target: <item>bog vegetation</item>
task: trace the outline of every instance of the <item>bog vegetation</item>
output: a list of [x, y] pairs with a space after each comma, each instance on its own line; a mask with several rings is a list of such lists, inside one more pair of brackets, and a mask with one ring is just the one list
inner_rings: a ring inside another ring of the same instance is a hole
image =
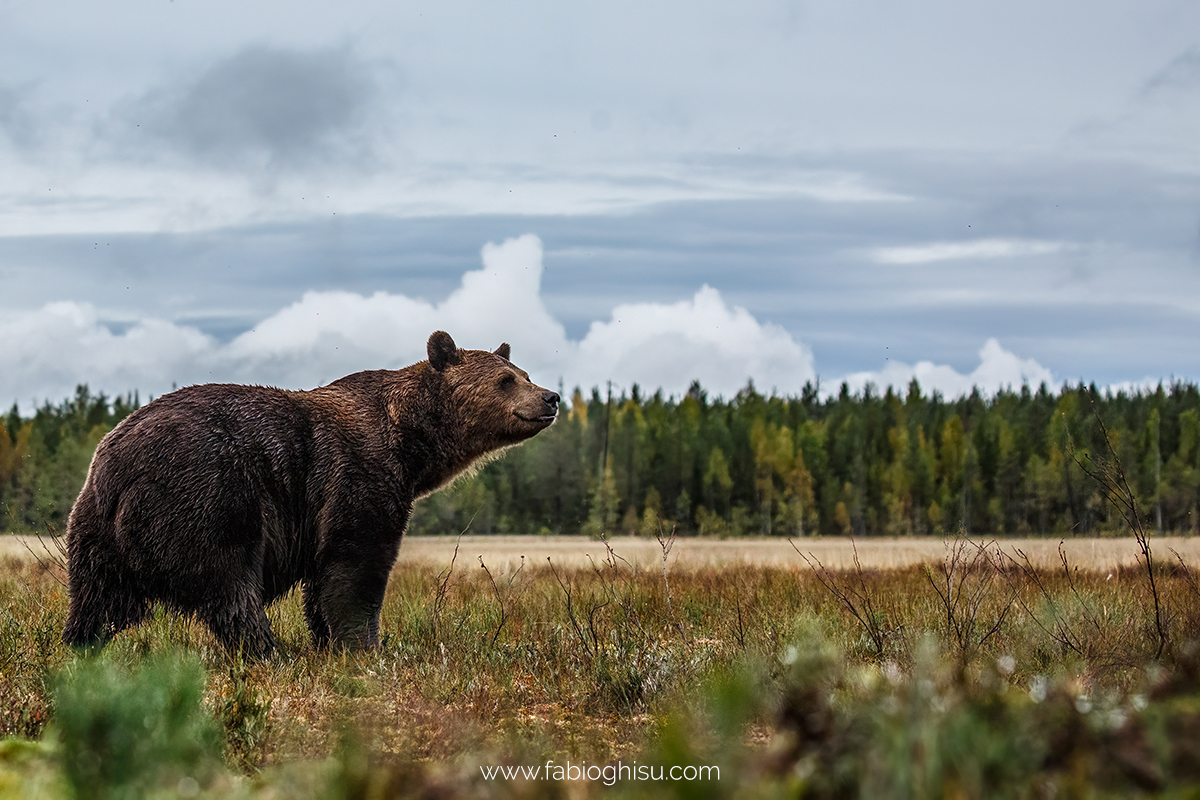
[[[1063, 561], [1058, 569], [1039, 569], [992, 546], [956, 539], [938, 563], [896, 570], [825, 570], [798, 547], [794, 565], [708, 569], [634, 568], [612, 549], [589, 568], [519, 563], [504, 573], [462, 551], [446, 565], [399, 563], [383, 609], [381, 648], [368, 654], [312, 650], [296, 593], [271, 607], [280, 650], [267, 661], [249, 662], [221, 650], [202, 625], [161, 611], [96, 654], [69, 653], [58, 641], [66, 605], [60, 564], [27, 558], [0, 564], [0, 735], [0, 796], [61, 798], [174, 797], [588, 797], [612, 792], [629, 797], [872, 798], [1185, 796], [1200, 789], [1200, 585], [1191, 569], [1169, 554], [1113, 575]], [[548, 764], [591, 769], [588, 781], [546, 771]]]
[[[867, 389], [824, 398], [811, 383], [798, 397], [763, 396], [750, 385], [731, 399], [710, 399], [697, 384], [682, 398], [643, 395], [636, 386], [628, 396], [576, 391], [555, 426], [470, 478], [420, 504], [409, 529], [416, 534], [457, 533], [470, 523], [472, 533], [644, 534], [664, 529], [704, 535], [947, 535], [963, 529], [979, 535], [1090, 535], [1122, 532], [1123, 521], [1081, 465], [1092, 454], [1114, 452], [1153, 528], [1184, 533], [1200, 531], [1200, 387], [1180, 382], [1148, 391], [1103, 393], [1082, 384], [1053, 393], [1045, 386], [949, 400], [924, 394], [915, 380], [904, 395]], [[0, 425], [0, 523], [14, 531], [62, 530], [98, 439], [138, 404], [137, 396], [111, 399], [80, 386], [75, 397], [22, 418], [14, 407]]]

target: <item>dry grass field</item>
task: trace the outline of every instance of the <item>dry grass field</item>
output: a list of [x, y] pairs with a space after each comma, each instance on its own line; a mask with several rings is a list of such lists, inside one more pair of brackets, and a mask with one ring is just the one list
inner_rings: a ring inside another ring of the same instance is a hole
[[619, 795], [733, 798], [1141, 796], [1200, 788], [1200, 538], [1153, 538], [1154, 578], [1136, 563], [1139, 547], [1133, 537], [1062, 541], [1069, 569], [1062, 569], [1058, 540], [1003, 540], [985, 548], [964, 540], [816, 539], [788, 540], [675, 540], [663, 574], [663, 548], [655, 539], [610, 539], [531, 537], [415, 537], [405, 541], [384, 602], [379, 650], [359, 653], [312, 649], [297, 592], [268, 610], [280, 649], [255, 663], [223, 651], [202, 625], [157, 608], [144, 624], [123, 632], [97, 655], [71, 652], [60, 641], [67, 596], [55, 552], [36, 562], [39, 539], [0, 538], [0, 735], [0, 797], [469, 797], [491, 800], [607, 796], [605, 783], [483, 779], [489, 765], [595, 764], [719, 765], [722, 780], [712, 783], [624, 783]]
[[[950, 543], [939, 538], [873, 538], [856, 539], [817, 537], [789, 541], [785, 539], [722, 539], [678, 538], [667, 556], [669, 569], [687, 569], [732, 564], [762, 567], [805, 566], [796, 549], [831, 569], [853, 569], [856, 554], [863, 569], [901, 569], [920, 564], [935, 564], [944, 560]], [[522, 555], [530, 565], [544, 564], [549, 557], [555, 565], [582, 567], [601, 562], [607, 554], [602, 542], [581, 537], [486, 536], [463, 536], [461, 540], [451, 537], [410, 537], [401, 545], [401, 561], [448, 564], [458, 545], [460, 563], [464, 557], [475, 563], [480, 555], [488, 565], [503, 568], [519, 565]], [[1060, 566], [1059, 545], [1073, 566], [1094, 571], [1110, 571], [1135, 565], [1140, 551], [1134, 537], [1115, 538], [1047, 539], [1001, 539], [995, 543], [1004, 553], [1017, 557], [1024, 552], [1035, 566], [1053, 568]], [[638, 537], [616, 537], [608, 540], [614, 551], [636, 568], [661, 568], [662, 548], [656, 540]], [[1151, 538], [1150, 543], [1158, 559], [1173, 560], [1176, 552], [1190, 565], [1200, 564], [1200, 538], [1180, 537]]]
[[[505, 573], [517, 568], [523, 556], [528, 566], [545, 565], [548, 557], [555, 566], [584, 568], [603, 561], [607, 554], [602, 542], [579, 536], [467, 536], [455, 537], [406, 537], [400, 552], [400, 562], [447, 566], [458, 547], [458, 565], [477, 564], [480, 556], [489, 567]], [[892, 538], [875, 537], [859, 539], [816, 537], [793, 540], [796, 549], [833, 570], [853, 568], [856, 554], [863, 569], [901, 569], [920, 564], [936, 564], [944, 560], [950, 543], [936, 537]], [[1015, 557], [1026, 554], [1034, 566], [1053, 569], [1060, 566], [1059, 545], [1073, 567], [1104, 573], [1135, 566], [1140, 551], [1134, 537], [1113, 538], [1031, 539], [1000, 539], [995, 542], [1002, 552]], [[788, 539], [718, 539], [678, 538], [667, 556], [669, 570], [736, 564], [761, 567], [805, 565]], [[661, 569], [663, 552], [658, 541], [640, 537], [616, 537], [608, 540], [614, 551], [633, 567]], [[1149, 539], [1157, 560], [1174, 561], [1176, 553], [1189, 565], [1200, 565], [1200, 538], [1169, 536]], [[0, 557], [31, 557], [31, 552], [45, 552], [47, 546], [37, 536], [0, 536]]]

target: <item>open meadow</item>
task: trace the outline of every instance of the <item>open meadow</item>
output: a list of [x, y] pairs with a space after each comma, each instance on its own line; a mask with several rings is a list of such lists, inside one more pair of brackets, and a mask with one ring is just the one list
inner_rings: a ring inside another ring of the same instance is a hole
[[513, 797], [621, 795], [862, 797], [1127, 796], [1200, 787], [1200, 593], [1197, 540], [1150, 538], [1155, 567], [1147, 571], [1136, 539], [1018, 541], [809, 539], [788, 541], [676, 539], [669, 547], [653, 539], [594, 540], [578, 537], [413, 538], [406, 540], [389, 586], [377, 652], [313, 651], [295, 591], [269, 609], [279, 650], [259, 663], [224, 652], [200, 623], [158, 609], [145, 624], [122, 633], [97, 655], [71, 653], [59, 641], [66, 605], [63, 570], [52, 554], [37, 558], [13, 538], [0, 565], [0, 733], [0, 796]]
[[[720, 539], [678, 536], [668, 556], [668, 567], [674, 569], [735, 565], [766, 567], [804, 566], [796, 551], [815, 557], [822, 565], [836, 570], [853, 568], [856, 555], [864, 569], [896, 569], [940, 562], [955, 541], [935, 537], [808, 537], [791, 540], [782, 537]], [[458, 547], [459, 557], [474, 561], [481, 556], [490, 567], [505, 570], [518, 567], [523, 556], [529, 565], [545, 565], [547, 558], [560, 567], [587, 567], [606, 558], [606, 549], [600, 540], [584, 536], [473, 535], [469, 536], [405, 536], [400, 553], [400, 562], [448, 566]], [[1035, 566], [1053, 568], [1060, 565], [1059, 547], [1073, 565], [1086, 570], [1107, 572], [1136, 565], [1140, 550], [1135, 537], [1019, 538], [995, 539], [995, 546], [1010, 557], [1026, 554]], [[654, 537], [621, 536], [607, 541], [629, 566], [662, 568], [662, 547]], [[54, 542], [37, 536], [0, 536], [0, 557], [53, 556]], [[1153, 547], [1162, 557], [1173, 558], [1176, 553], [1188, 564], [1200, 564], [1200, 537], [1164, 536], [1151, 539]], [[992, 543], [991, 539], [973, 537], [972, 542], [980, 545]]]

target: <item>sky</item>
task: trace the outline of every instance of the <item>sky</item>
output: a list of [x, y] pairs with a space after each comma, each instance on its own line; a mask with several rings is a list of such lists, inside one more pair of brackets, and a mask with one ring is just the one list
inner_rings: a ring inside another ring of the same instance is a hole
[[1200, 380], [1200, 352], [1192, 343], [1200, 316], [1200, 4], [1165, 0], [1001, 3], [759, 0], [740, 2], [465, 2], [129, 0], [114, 4], [0, 1], [0, 404], [58, 402], [82, 382], [111, 396], [137, 390], [143, 399], [189, 383], [233, 380], [307, 389], [360, 369], [401, 367], [421, 359], [429, 332], [445, 328], [462, 347], [488, 349], [510, 341], [514, 360], [542, 385], [640, 387], [678, 395], [694, 380], [728, 398], [752, 380], [759, 390], [796, 395], [809, 380], [823, 388], [920, 384], [949, 396], [1029, 383], [1091, 382], [1114, 388]]

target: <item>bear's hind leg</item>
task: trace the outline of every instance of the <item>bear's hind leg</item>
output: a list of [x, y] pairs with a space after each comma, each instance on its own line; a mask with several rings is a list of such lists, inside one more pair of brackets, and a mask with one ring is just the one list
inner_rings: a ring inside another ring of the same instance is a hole
[[126, 628], [135, 626], [141, 622], [148, 613], [149, 605], [145, 600], [139, 601], [130, 598], [124, 598], [105, 604], [90, 604], [73, 600], [70, 605], [62, 639], [65, 644], [74, 647], [95, 647], [104, 645], [118, 633]]
[[149, 602], [138, 579], [125, 563], [116, 546], [117, 533], [111, 521], [97, 514], [95, 491], [89, 481], [82, 491], [70, 515], [66, 537], [68, 576], [69, 609], [62, 637], [64, 643], [74, 647], [92, 647], [102, 645], [123, 629], [137, 624], [148, 614]]
[[105, 580], [101, 571], [93, 567], [91, 574], [93, 580], [86, 584], [80, 579], [69, 580], [70, 603], [62, 638], [65, 644], [74, 647], [91, 647], [102, 646], [124, 629], [139, 624], [149, 612], [149, 601], [135, 593], [131, 588], [116, 580]]

